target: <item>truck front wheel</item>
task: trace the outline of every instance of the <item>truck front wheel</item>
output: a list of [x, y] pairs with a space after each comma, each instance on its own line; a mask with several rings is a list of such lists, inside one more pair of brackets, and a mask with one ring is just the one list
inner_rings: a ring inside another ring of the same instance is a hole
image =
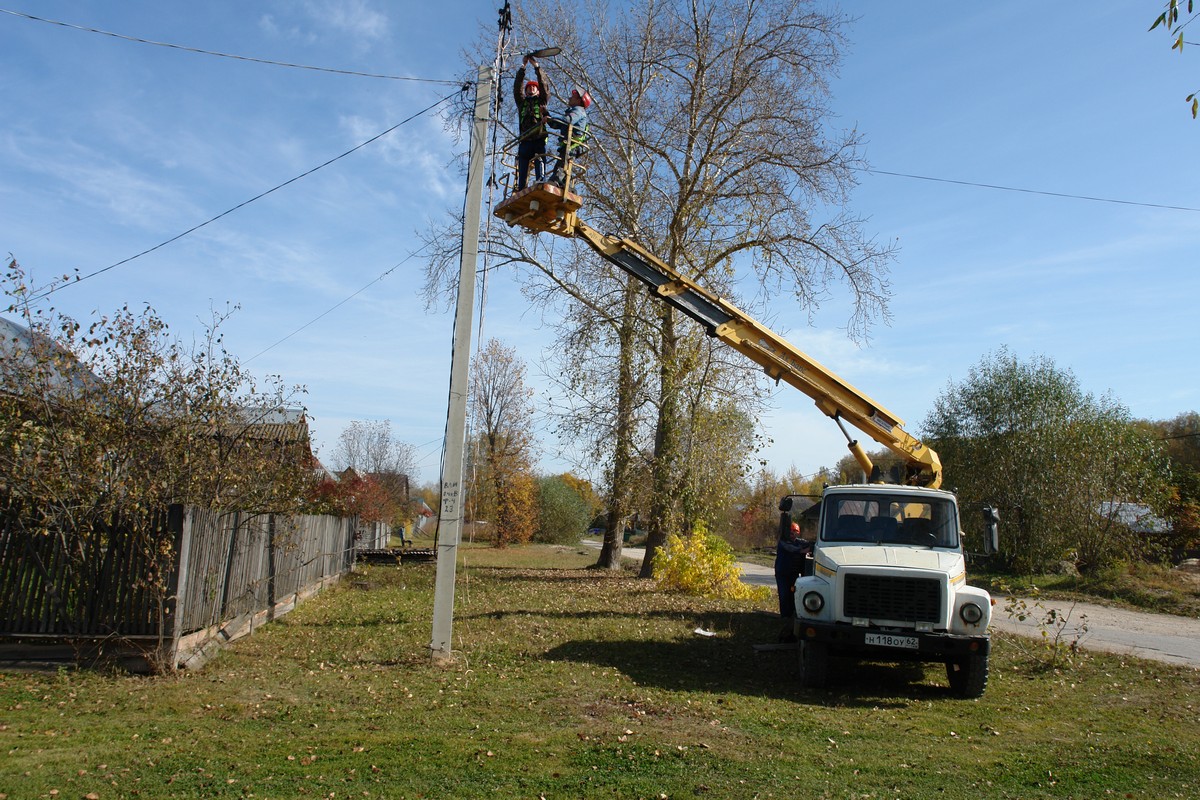
[[823, 688], [827, 682], [829, 657], [827, 647], [824, 643], [808, 641], [802, 641], [799, 645], [799, 661], [801, 684], [806, 688]]
[[987, 685], [989, 672], [988, 655], [972, 653], [947, 662], [946, 667], [948, 678], [952, 692], [961, 698], [976, 698], [983, 695]]

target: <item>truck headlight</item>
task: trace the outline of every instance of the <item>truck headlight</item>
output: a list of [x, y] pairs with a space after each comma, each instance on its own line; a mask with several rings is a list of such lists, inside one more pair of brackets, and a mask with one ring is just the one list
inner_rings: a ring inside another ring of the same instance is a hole
[[816, 614], [822, 610], [825, 602], [823, 597], [820, 593], [813, 591], [809, 591], [803, 596], [802, 601], [803, 607], [810, 613]]
[[959, 611], [960, 618], [966, 623], [970, 625], [974, 625], [979, 623], [983, 617], [983, 611], [978, 605], [972, 602], [969, 602], [962, 605]]

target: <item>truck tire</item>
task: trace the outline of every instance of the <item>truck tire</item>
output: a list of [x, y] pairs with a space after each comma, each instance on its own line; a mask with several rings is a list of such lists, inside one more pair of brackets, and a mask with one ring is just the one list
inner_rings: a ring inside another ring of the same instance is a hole
[[803, 640], [799, 645], [799, 661], [801, 685], [806, 688], [824, 688], [827, 682], [829, 658], [827, 644]]
[[947, 662], [946, 667], [947, 675], [952, 692], [959, 697], [968, 698], [976, 698], [983, 695], [987, 685], [989, 673], [988, 655], [984, 654], [969, 654]]

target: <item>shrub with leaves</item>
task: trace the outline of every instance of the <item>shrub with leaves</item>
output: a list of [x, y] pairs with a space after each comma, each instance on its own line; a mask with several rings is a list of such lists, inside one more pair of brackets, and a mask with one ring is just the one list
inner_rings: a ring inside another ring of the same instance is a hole
[[185, 346], [172, 335], [166, 323], [149, 307], [137, 312], [126, 306], [85, 325], [59, 312], [35, 306], [22, 269], [12, 260], [3, 286], [11, 301], [6, 313], [19, 319], [0, 344], [0, 489], [9, 500], [17, 500], [70, 524], [163, 509], [170, 503], [192, 503], [212, 507], [259, 511], [291, 511], [300, 503], [312, 479], [308, 443], [282, 432], [276, 418], [297, 393], [275, 380], [264, 391], [233, 355], [224, 350], [219, 327], [224, 318], [218, 316], [197, 345]]
[[4, 515], [2, 535], [9, 551], [26, 553], [17, 582], [26, 587], [34, 579], [48, 583], [56, 614], [71, 630], [83, 628], [95, 585], [88, 582], [114, 559], [118, 542], [125, 548], [128, 585], [165, 597], [164, 575], [174, 542], [160, 520], [170, 503], [247, 511], [293, 512], [306, 494], [312, 473], [306, 427], [279, 422], [293, 417], [294, 391], [274, 380], [264, 392], [222, 344], [219, 315], [197, 345], [182, 345], [153, 310], [123, 308], [84, 324], [43, 304], [49, 289], [32, 287], [16, 260], [10, 260], [1, 285], [9, 300], [0, 338], [0, 511]]
[[1032, 621], [1039, 632], [1041, 639], [1031, 640], [1021, 637], [1016, 637], [1013, 644], [1048, 667], [1056, 669], [1075, 665], [1086, 656], [1080, 645], [1088, 631], [1087, 614], [1076, 615], [1074, 602], [1066, 611], [1047, 607], [1041, 598], [1041, 591], [1036, 585], [1029, 587], [1029, 599], [1012, 595], [1012, 586], [1002, 581], [999, 590], [1006, 595], [1004, 609], [1009, 619], [1020, 622]]
[[537, 480], [540, 510], [538, 517], [539, 523], [533, 538], [536, 542], [566, 544], [575, 544], [586, 531], [593, 508], [577, 488], [585, 483], [569, 474], [543, 477]]
[[[963, 509], [997, 505], [1004, 523], [998, 564], [1019, 573], [1037, 573], [1062, 560], [1070, 560], [1083, 572], [1094, 572], [1117, 560], [1154, 556], [1154, 541], [1123, 522], [1119, 512], [1129, 504], [1143, 505], [1158, 514], [1166, 503], [1169, 471], [1161, 443], [1134, 424], [1127, 409], [1110, 396], [1097, 397], [1082, 390], [1074, 375], [1043, 356], [1024, 361], [1004, 348], [983, 358], [962, 383], [951, 383], [936, 401], [924, 424], [926, 438], [942, 457], [946, 485], [956, 488]], [[963, 520], [969, 533], [982, 531], [978, 513], [967, 513]]]
[[356, 516], [363, 522], [385, 522], [391, 524], [400, 524], [405, 509], [398, 507], [391, 495], [380, 481], [372, 476], [360, 476], [348, 475], [337, 481], [328, 478], [314, 486], [303, 509], [304, 513], [345, 517]]
[[696, 524], [690, 536], [682, 537], [673, 534], [668, 537], [666, 546], [656, 552], [653, 561], [653, 574], [660, 587], [679, 590], [709, 599], [764, 600], [769, 598], [771, 592], [767, 587], [747, 585], [740, 580], [741, 573], [735, 562], [732, 548], [723, 539], [709, 533], [703, 524]]

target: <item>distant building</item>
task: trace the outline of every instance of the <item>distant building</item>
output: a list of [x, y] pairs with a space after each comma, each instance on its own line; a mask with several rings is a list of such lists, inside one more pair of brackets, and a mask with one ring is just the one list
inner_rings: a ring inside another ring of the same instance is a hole
[[1105, 518], [1121, 524], [1137, 534], [1159, 534], [1168, 532], [1170, 528], [1169, 522], [1155, 515], [1150, 507], [1142, 504], [1127, 502], [1109, 502], [1101, 503], [1099, 513]]
[[287, 463], [313, 470], [319, 477], [324, 468], [312, 451], [310, 434], [306, 412], [302, 409], [279, 407], [243, 407], [238, 409], [234, 420], [220, 427], [220, 433], [238, 440], [245, 446], [260, 452], [271, 452]]
[[47, 337], [11, 320], [0, 317], [0, 390], [15, 394], [21, 394], [28, 390], [26, 383], [29, 370], [39, 364], [45, 365], [45, 380], [50, 390], [80, 390], [98, 387], [103, 382], [71, 353]]

